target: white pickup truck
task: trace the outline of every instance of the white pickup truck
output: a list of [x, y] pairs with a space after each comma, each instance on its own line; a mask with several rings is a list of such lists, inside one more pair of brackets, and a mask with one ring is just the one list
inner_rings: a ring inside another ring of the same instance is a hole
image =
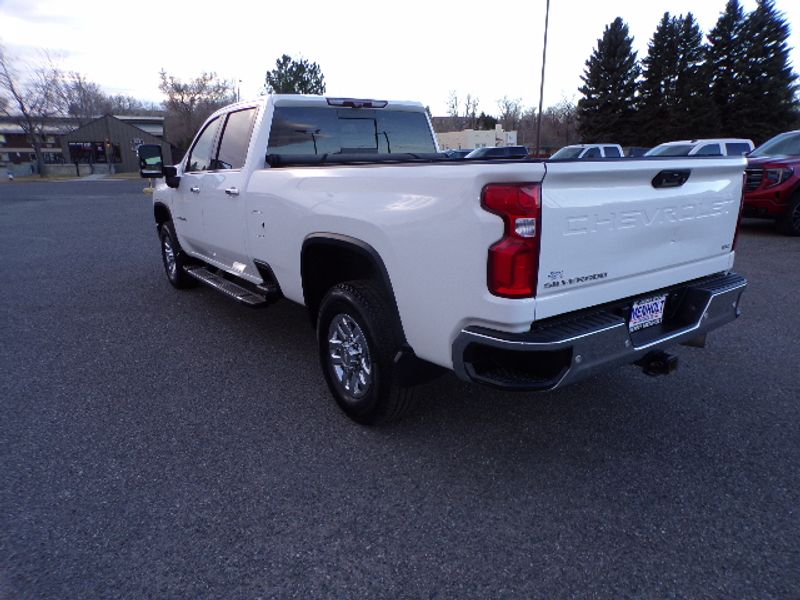
[[636, 363], [652, 374], [671, 372], [676, 359], [660, 350], [670, 344], [703, 345], [706, 333], [736, 318], [746, 279], [732, 272], [745, 164], [744, 158], [612, 160], [598, 161], [458, 161], [439, 153], [426, 111], [420, 103], [282, 95], [227, 106], [207, 119], [180, 165], [164, 166], [159, 145], [139, 148], [142, 176], [164, 178], [152, 194], [165, 270], [172, 286], [183, 288], [200, 281], [250, 306], [264, 306], [282, 297], [304, 305], [317, 332], [322, 373], [343, 412], [362, 424], [380, 423], [399, 418], [412, 404], [414, 385], [450, 368], [462, 379], [510, 390], [549, 390], [617, 364]]

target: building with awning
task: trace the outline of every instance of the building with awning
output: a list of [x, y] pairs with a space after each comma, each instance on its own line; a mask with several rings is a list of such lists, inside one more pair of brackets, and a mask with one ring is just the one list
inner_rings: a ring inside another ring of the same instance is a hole
[[[165, 163], [172, 164], [172, 154], [170, 144], [163, 140], [163, 118], [158, 117], [161, 121], [138, 121], [131, 119], [105, 115], [61, 136], [62, 153], [68, 163], [77, 164], [103, 165], [102, 170], [110, 172], [134, 172], [138, 170], [137, 148], [143, 144], [161, 144]], [[155, 133], [150, 133], [138, 124], [148, 128]]]
[[[46, 172], [67, 174], [77, 172], [133, 172], [139, 169], [135, 149], [142, 143], [162, 144], [165, 160], [170, 162], [172, 155], [171, 145], [164, 140], [164, 117], [159, 115], [105, 115], [89, 119], [72, 117], [51, 117], [43, 127], [42, 153]], [[18, 175], [35, 173], [36, 159], [33, 146], [16, 117], [1, 116], [0, 121], [0, 167]], [[58, 165], [77, 165], [87, 165], [87, 169], [79, 169], [73, 166], [71, 170]]]

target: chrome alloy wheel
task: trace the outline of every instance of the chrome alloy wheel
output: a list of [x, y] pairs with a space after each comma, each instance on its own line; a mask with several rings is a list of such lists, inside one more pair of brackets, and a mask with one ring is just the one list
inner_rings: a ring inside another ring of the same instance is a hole
[[362, 330], [353, 318], [346, 314], [340, 312], [331, 320], [328, 330], [328, 344], [330, 365], [332, 372], [341, 388], [353, 399], [360, 399], [366, 394], [372, 382], [372, 362], [366, 338]]
[[175, 279], [177, 272], [177, 266], [175, 252], [172, 246], [172, 241], [170, 235], [164, 235], [162, 242], [162, 248], [165, 264], [169, 278], [173, 280]]

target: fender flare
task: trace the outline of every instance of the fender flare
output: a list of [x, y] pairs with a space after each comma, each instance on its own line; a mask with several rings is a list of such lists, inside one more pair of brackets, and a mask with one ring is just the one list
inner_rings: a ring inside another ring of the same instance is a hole
[[[348, 249], [359, 254], [372, 264], [382, 283], [390, 295], [393, 305], [397, 309], [395, 294], [389, 275], [384, 262], [379, 253], [369, 244], [357, 238], [340, 234], [330, 233], [314, 233], [309, 235], [304, 239], [301, 250], [301, 257], [305, 255], [306, 250], [310, 247], [325, 245]], [[301, 266], [301, 277], [304, 277], [303, 266]]]
[[[340, 234], [330, 233], [315, 233], [307, 236], [302, 243], [301, 257], [305, 255], [305, 251], [310, 247], [327, 245], [345, 249], [356, 252], [370, 263], [381, 283], [388, 293], [399, 322], [403, 341], [401, 349], [394, 358], [398, 376], [401, 386], [411, 386], [431, 381], [446, 372], [444, 368], [417, 357], [407, 340], [403, 326], [390, 276], [383, 260], [379, 253], [369, 244], [360, 239]], [[301, 278], [305, 281], [305, 265], [301, 258]], [[304, 284], [304, 298], [307, 292]]]

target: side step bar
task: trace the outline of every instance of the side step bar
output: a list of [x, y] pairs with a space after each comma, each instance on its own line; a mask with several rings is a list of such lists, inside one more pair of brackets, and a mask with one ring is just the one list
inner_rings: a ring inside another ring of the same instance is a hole
[[212, 272], [205, 267], [188, 265], [184, 267], [186, 273], [204, 284], [249, 307], [257, 308], [265, 306], [277, 300], [280, 296], [277, 286], [270, 284], [257, 286], [260, 293], [255, 292]]

